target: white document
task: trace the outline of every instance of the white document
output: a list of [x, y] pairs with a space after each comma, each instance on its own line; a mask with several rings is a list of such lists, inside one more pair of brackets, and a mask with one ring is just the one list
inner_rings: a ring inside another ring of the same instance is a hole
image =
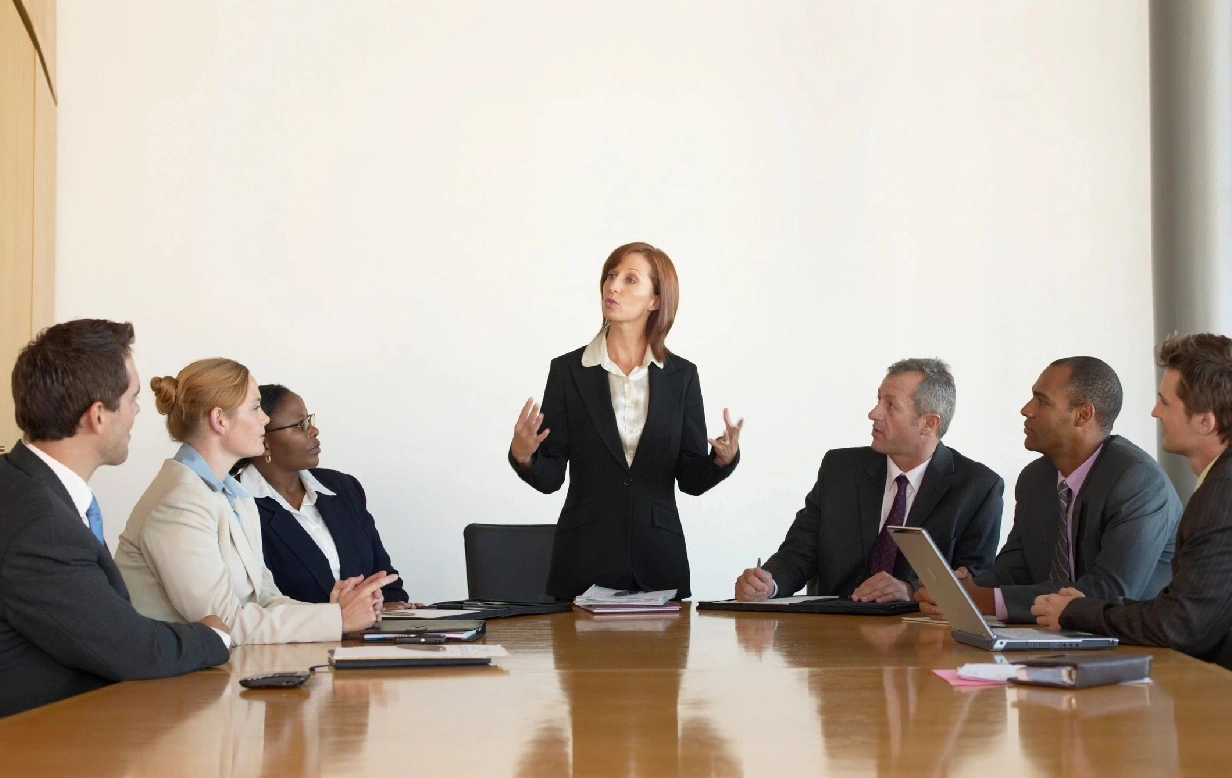
[[969, 663], [958, 668], [958, 676], [962, 679], [1001, 682], [1005, 682], [1017, 677], [1017, 670], [1024, 666], [1015, 664], [983, 663]]
[[478, 612], [477, 610], [454, 610], [426, 608], [422, 609], [407, 609], [387, 611], [382, 611], [381, 616], [383, 620], [394, 619], [435, 619], [464, 618]]
[[631, 592], [592, 585], [581, 595], [575, 598], [575, 604], [582, 605], [662, 605], [676, 597], [677, 590], [663, 590], [651, 592]]

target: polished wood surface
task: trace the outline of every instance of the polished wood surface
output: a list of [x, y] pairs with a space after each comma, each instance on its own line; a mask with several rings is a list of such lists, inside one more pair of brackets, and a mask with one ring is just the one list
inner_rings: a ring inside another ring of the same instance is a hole
[[0, 388], [0, 446], [11, 446], [18, 436], [13, 414], [13, 401], [7, 379], [18, 351], [31, 338], [33, 242], [34, 114], [36, 78], [36, 54], [15, 4], [0, 0], [0, 374], [6, 378]]
[[44, 75], [44, 81], [49, 85], [49, 89], [54, 95], [56, 80], [56, 26], [57, 0], [13, 0], [14, 5], [29, 18], [35, 50], [38, 57], [38, 68]]
[[1001, 687], [954, 689], [928, 671], [991, 658], [991, 654], [950, 641], [947, 628], [882, 618], [784, 614], [714, 614], [687, 612], [675, 617], [594, 617], [566, 614], [492, 621], [486, 641], [504, 645], [513, 655], [496, 668], [321, 671], [300, 690], [250, 691], [236, 684], [243, 675], [324, 664], [330, 644], [240, 647], [222, 668], [167, 680], [123, 683], [0, 721], [0, 775], [74, 776], [421, 775], [606, 776], [993, 775], [1226, 775], [1228, 714], [1232, 712], [1232, 673], [1171, 651], [1127, 648], [1117, 650], [1154, 654], [1153, 684], [1074, 691]]
[[31, 335], [35, 334], [54, 323], [55, 255], [56, 209], [57, 106], [47, 83], [42, 79], [36, 79], [34, 106], [33, 229], [31, 283]]

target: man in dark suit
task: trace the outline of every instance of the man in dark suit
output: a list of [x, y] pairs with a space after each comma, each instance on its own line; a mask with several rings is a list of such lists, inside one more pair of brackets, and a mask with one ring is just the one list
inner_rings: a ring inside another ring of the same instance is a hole
[[1159, 419], [1163, 450], [1186, 457], [1199, 482], [1180, 520], [1172, 566], [1172, 582], [1153, 598], [1139, 601], [1096, 594], [1077, 585], [1037, 599], [1032, 610], [1039, 624], [1055, 629], [1073, 629], [1116, 637], [1123, 642], [1140, 645], [1167, 646], [1232, 670], [1232, 452], [1228, 451], [1232, 436], [1232, 339], [1214, 333], [1173, 337], [1161, 344], [1158, 362], [1164, 370], [1153, 415]]
[[735, 597], [744, 602], [792, 595], [807, 583], [809, 594], [849, 596], [854, 600], [884, 602], [910, 599], [916, 577], [885, 528], [892, 525], [924, 526], [951, 563], [981, 570], [991, 564], [999, 537], [1004, 483], [993, 471], [940, 443], [954, 414], [956, 396], [954, 380], [945, 362], [935, 359], [906, 359], [891, 365], [879, 389], [877, 405], [868, 415], [873, 424], [870, 447], [831, 450], [823, 458], [816, 483], [778, 550], [762, 567], [746, 569], [735, 583]]
[[78, 694], [117, 681], [166, 677], [224, 663], [229, 659], [229, 637], [221, 620], [211, 616], [196, 624], [170, 624], [147, 619], [132, 609], [124, 583], [103, 541], [102, 517], [87, 481], [98, 467], [126, 461], [140, 384], [131, 355], [133, 326], [100, 320], [76, 320], [47, 328], [19, 354], [11, 378], [17, 422], [25, 438], [0, 460], [0, 717]]
[[[1044, 455], [1024, 468], [1016, 485], [1015, 523], [990, 572], [957, 571], [979, 610], [1007, 622], [1033, 622], [1030, 610], [1036, 597], [1072, 585], [1106, 597], [1152, 597], [1169, 582], [1175, 533], [1182, 507], [1166, 474], [1149, 454], [1111, 431], [1122, 405], [1122, 387], [1113, 368], [1095, 357], [1078, 356], [1057, 360], [1044, 370], [1032, 389], [1032, 399], [1022, 408], [1026, 448]], [[926, 614], [939, 613], [926, 589], [915, 594]]]

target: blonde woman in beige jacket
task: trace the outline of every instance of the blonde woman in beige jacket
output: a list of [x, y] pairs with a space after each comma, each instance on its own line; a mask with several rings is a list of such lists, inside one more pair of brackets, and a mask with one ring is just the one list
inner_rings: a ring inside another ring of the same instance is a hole
[[337, 581], [329, 603], [307, 604], [282, 595], [264, 563], [259, 515], [252, 497], [227, 473], [241, 459], [264, 454], [264, 428], [268, 420], [260, 407], [258, 384], [245, 367], [229, 359], [214, 358], [191, 363], [175, 377], [155, 377], [151, 382], [158, 412], [166, 416], [169, 435], [182, 444], [174, 458], [167, 460], [132, 512], [115, 552], [116, 560], [137, 610], [148, 617], [175, 622], [193, 622], [214, 614], [228, 626], [234, 644], [336, 641], [345, 633], [372, 626], [381, 607], [381, 588], [398, 578], [381, 571], [364, 580]]

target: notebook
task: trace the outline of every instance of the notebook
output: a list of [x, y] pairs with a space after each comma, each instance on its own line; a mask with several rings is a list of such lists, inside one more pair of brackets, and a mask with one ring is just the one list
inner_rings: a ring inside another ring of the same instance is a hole
[[1034, 627], [991, 627], [978, 610], [927, 532], [921, 527], [888, 527], [889, 532], [917, 574], [921, 585], [926, 586], [950, 623], [954, 640], [992, 651], [1077, 649], [1102, 649], [1114, 647], [1119, 643], [1115, 638], [1092, 635], [1088, 633], [1065, 631], [1058, 632]]
[[400, 637], [411, 635], [443, 635], [447, 640], [462, 641], [474, 641], [485, 633], [485, 622], [480, 620], [457, 620], [445, 619], [423, 620], [394, 619], [378, 621], [373, 627], [361, 632], [344, 634], [344, 639], [371, 642], [394, 641]]
[[337, 669], [392, 667], [429, 667], [455, 665], [490, 665], [494, 658], [508, 657], [508, 653], [501, 645], [397, 646], [378, 645], [374, 646], [342, 647], [329, 650], [329, 664]]

